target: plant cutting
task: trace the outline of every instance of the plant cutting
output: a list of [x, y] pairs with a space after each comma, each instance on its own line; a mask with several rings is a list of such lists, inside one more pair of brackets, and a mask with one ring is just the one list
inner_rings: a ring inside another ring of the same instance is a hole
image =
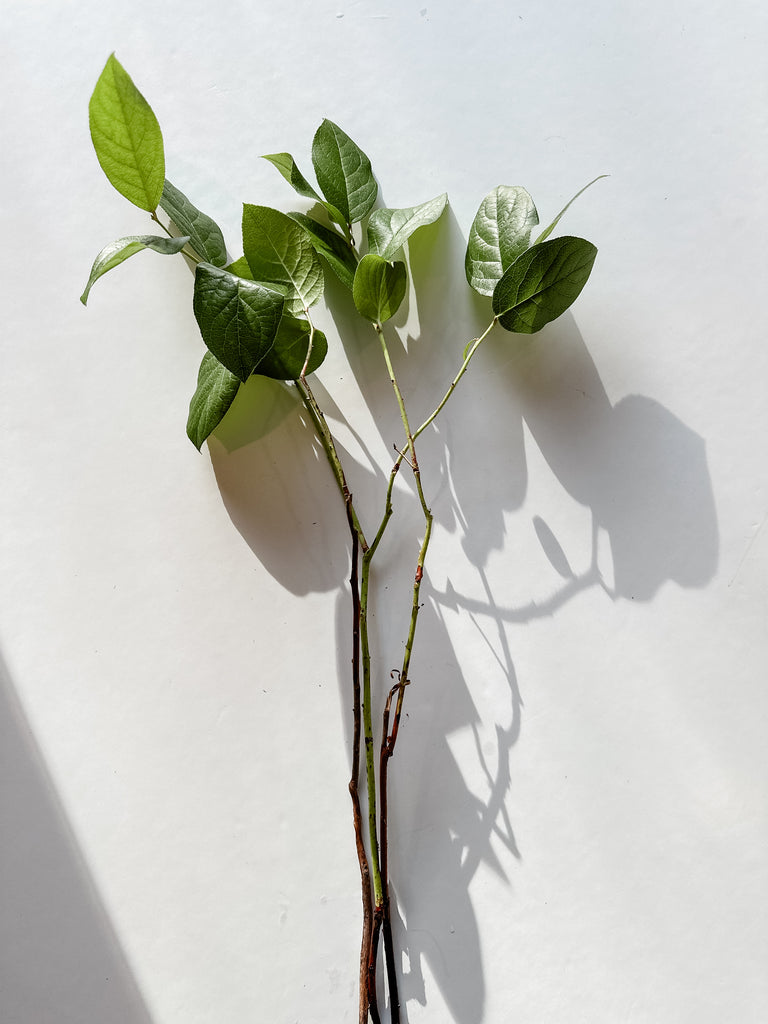
[[[291, 154], [279, 152], [264, 156], [306, 203], [305, 211], [289, 212], [245, 202], [241, 223], [242, 255], [230, 258], [221, 228], [167, 178], [162, 134], [154, 112], [113, 54], [98, 79], [89, 107], [91, 137], [102, 169], [118, 192], [148, 214], [159, 232], [123, 237], [107, 245], [95, 259], [81, 301], [85, 304], [96, 280], [142, 250], [185, 257], [194, 271], [193, 311], [205, 348], [187, 419], [187, 435], [199, 450], [225, 417], [242, 384], [255, 374], [281, 381], [305, 408], [340, 493], [339, 511], [349, 535], [350, 562], [349, 585], [351, 670], [346, 681], [352, 705], [352, 760], [349, 787], [362, 899], [362, 935], [359, 965], [359, 1022], [380, 1022], [379, 998], [386, 989], [391, 1022], [401, 1020], [397, 960], [391, 921], [389, 863], [388, 779], [409, 686], [430, 686], [429, 678], [412, 679], [410, 672], [434, 520], [418, 454], [418, 438], [437, 421], [482, 343], [497, 328], [513, 334], [532, 334], [563, 313], [578, 297], [592, 270], [597, 250], [591, 242], [572, 236], [551, 237], [568, 205], [538, 235], [539, 217], [531, 196], [523, 187], [500, 185], [483, 199], [469, 232], [464, 268], [469, 287], [489, 300], [487, 327], [473, 339], [455, 339], [443, 349], [453, 366], [430, 414], [420, 423], [411, 418], [390, 352], [387, 326], [407, 295], [409, 276], [405, 247], [414, 232], [436, 222], [446, 209], [446, 194], [405, 209], [377, 208], [378, 185], [368, 157], [338, 125], [325, 119], [312, 139], [311, 157], [317, 188], [305, 177]], [[315, 326], [312, 309], [323, 298], [326, 274], [333, 273], [344, 286], [347, 305], [367, 323], [381, 351], [381, 371], [388, 378], [402, 427], [386, 477], [378, 519], [363, 523], [348, 484], [344, 462], [312, 383], [333, 341]], [[371, 577], [383, 539], [396, 521], [395, 482], [400, 473], [408, 473], [424, 520], [404, 593], [410, 612], [398, 669], [390, 676], [373, 660], [370, 630], [373, 607]], [[376, 984], [383, 961], [386, 981]]]

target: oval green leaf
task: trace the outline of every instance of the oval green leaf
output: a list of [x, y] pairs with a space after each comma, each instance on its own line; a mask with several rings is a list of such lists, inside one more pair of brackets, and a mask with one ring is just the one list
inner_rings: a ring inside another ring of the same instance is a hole
[[162, 195], [165, 175], [165, 164], [162, 134], [157, 120], [151, 108], [113, 53], [109, 58], [98, 80], [89, 104], [89, 120], [91, 137], [101, 167], [114, 188], [137, 207], [151, 212], [155, 211]]
[[189, 241], [189, 237], [168, 238], [159, 236], [141, 235], [139, 236], [127, 236], [112, 242], [103, 248], [94, 261], [86, 287], [80, 298], [81, 302], [86, 305], [90, 291], [94, 283], [103, 275], [135, 254], [148, 249], [168, 255], [179, 253]]
[[364, 317], [374, 323], [383, 323], [395, 314], [405, 295], [407, 284], [407, 274], [404, 262], [391, 263], [374, 254], [368, 254], [362, 258], [358, 266], [353, 285], [353, 298], [358, 312]]
[[323, 271], [310, 237], [306, 230], [285, 214], [268, 207], [244, 204], [242, 225], [244, 253], [254, 279], [287, 287], [286, 310], [291, 313], [302, 312], [322, 296], [324, 285]]
[[221, 363], [243, 383], [273, 347], [284, 305], [283, 295], [259, 283], [248, 281], [207, 263], [200, 263], [196, 269], [193, 308], [205, 344]]
[[190, 402], [187, 424], [187, 435], [198, 450], [221, 421], [234, 400], [240, 385], [240, 380], [220, 363], [211, 351], [207, 351], [204, 356], [199, 370], [196, 390]]
[[[280, 380], [296, 380], [301, 374], [307, 354], [309, 341], [310, 329], [307, 321], [284, 314], [280, 323], [273, 347], [259, 364], [254, 372], [260, 375]], [[323, 332], [315, 329], [313, 337], [312, 349], [306, 372], [308, 374], [315, 371], [324, 361], [328, 349], [327, 340]]]
[[391, 260], [416, 230], [434, 222], [442, 215], [447, 203], [447, 194], [445, 193], [416, 207], [399, 209], [378, 209], [373, 212], [368, 223], [367, 232], [369, 251], [387, 260]]
[[498, 283], [493, 294], [493, 309], [502, 327], [509, 331], [526, 334], [534, 333], [563, 313], [578, 297], [591, 272], [597, 252], [593, 243], [569, 235], [539, 243], [525, 251], [509, 268]]
[[291, 212], [287, 215], [302, 226], [309, 234], [316, 252], [326, 260], [341, 282], [352, 290], [354, 277], [358, 262], [357, 258], [347, 242], [335, 231], [320, 224], [312, 218], [301, 213]]
[[371, 211], [378, 193], [378, 186], [373, 175], [369, 158], [337, 125], [326, 119], [317, 130], [312, 144], [312, 160], [319, 185], [325, 197], [343, 216], [347, 224], [357, 223]]
[[226, 247], [221, 229], [210, 217], [200, 211], [177, 189], [166, 178], [159, 204], [182, 235], [188, 235], [191, 246], [201, 259], [218, 267], [223, 267], [227, 261]]
[[529, 245], [532, 228], [538, 224], [538, 215], [530, 194], [521, 186], [499, 186], [484, 198], [471, 227], [465, 261], [465, 272], [469, 285], [480, 294], [492, 295], [496, 284], [510, 265]]

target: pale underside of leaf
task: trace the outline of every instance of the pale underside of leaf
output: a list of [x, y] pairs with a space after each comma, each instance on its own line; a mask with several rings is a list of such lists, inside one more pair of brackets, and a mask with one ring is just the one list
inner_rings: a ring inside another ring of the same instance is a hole
[[227, 262], [226, 247], [221, 229], [211, 218], [196, 208], [181, 191], [166, 179], [159, 205], [169, 217], [181, 234], [188, 235], [192, 249], [205, 261], [222, 268]]
[[521, 186], [499, 186], [486, 196], [481, 204], [470, 231], [465, 262], [466, 277], [471, 287], [482, 295], [492, 295], [494, 288], [506, 270], [529, 245], [531, 231], [538, 223], [538, 214], [529, 193]]
[[373, 212], [368, 223], [367, 232], [369, 251], [390, 261], [403, 246], [412, 234], [421, 227], [434, 223], [441, 216], [446, 206], [448, 194], [444, 194], [415, 207], [399, 209], [378, 209]]
[[151, 212], [155, 210], [162, 194], [165, 170], [162, 134], [154, 112], [113, 53], [109, 58], [98, 80], [89, 104], [89, 123], [92, 140], [101, 167], [114, 188], [137, 207]]
[[578, 297], [591, 272], [597, 252], [596, 247], [586, 240], [569, 236], [564, 236], [537, 244], [526, 251], [508, 268], [493, 294], [493, 309], [502, 327], [509, 331], [527, 334], [534, 333], [563, 313]]
[[139, 236], [127, 236], [112, 242], [105, 246], [97, 256], [92, 267], [86, 287], [80, 298], [81, 302], [86, 305], [92, 285], [102, 276], [135, 254], [149, 249], [165, 255], [178, 254], [189, 241], [189, 237], [168, 238], [159, 236], [141, 235]]
[[255, 280], [286, 285], [290, 290], [285, 304], [288, 312], [299, 313], [308, 308], [322, 296], [324, 285], [323, 272], [310, 237], [305, 229], [285, 214], [267, 207], [245, 204], [243, 212], [243, 240], [246, 259]]

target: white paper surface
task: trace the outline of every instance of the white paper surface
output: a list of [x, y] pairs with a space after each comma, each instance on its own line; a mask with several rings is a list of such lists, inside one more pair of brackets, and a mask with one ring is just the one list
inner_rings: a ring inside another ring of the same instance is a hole
[[[526, 185], [546, 223], [588, 179], [610, 172], [572, 207], [560, 227], [599, 246], [594, 274], [572, 311], [532, 340], [493, 335], [420, 452], [423, 476], [436, 519], [405, 722], [391, 770], [392, 873], [408, 1022], [761, 1023], [768, 1018], [766, 886], [766, 565], [768, 550], [765, 288], [766, 18], [758, 3], [611, 5], [391, 2], [78, 5], [5, 4], [2, 191], [4, 314], [0, 419], [0, 722], [0, 1003], [7, 1024], [220, 1024], [355, 1021], [359, 894], [348, 794], [348, 548], [344, 509], [295, 409], [275, 387], [250, 385], [219, 438], [198, 456], [183, 433], [202, 347], [191, 309], [191, 277], [181, 261], [142, 253], [98, 282], [85, 311], [78, 301], [95, 254], [112, 238], [148, 230], [148, 220], [109, 188], [90, 147], [86, 103], [107, 55], [114, 50], [152, 104], [164, 131], [168, 177], [221, 224], [236, 257], [241, 201], [306, 209], [259, 153], [290, 151], [308, 174], [311, 137], [323, 116], [338, 121], [371, 157], [386, 206], [410, 206], [448, 190], [450, 211], [410, 247], [417, 296], [389, 334], [414, 420], [430, 412], [489, 314], [463, 282], [464, 243], [479, 200], [498, 183]], [[372, 335], [350, 317], [318, 313], [332, 345], [317, 388], [349, 461], [352, 488], [367, 523], [376, 522], [400, 422]], [[375, 590], [376, 719], [404, 640], [420, 513], [405, 473]]]

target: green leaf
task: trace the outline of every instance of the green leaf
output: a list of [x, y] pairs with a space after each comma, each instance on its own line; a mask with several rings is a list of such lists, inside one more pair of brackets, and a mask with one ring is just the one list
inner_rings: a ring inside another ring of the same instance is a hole
[[[255, 372], [260, 375], [280, 380], [294, 380], [299, 377], [304, 366], [308, 348], [310, 329], [307, 321], [284, 314], [280, 323], [273, 348], [259, 364]], [[306, 373], [314, 372], [321, 364], [327, 355], [327, 340], [322, 331], [314, 330], [312, 350]]]
[[369, 251], [390, 261], [415, 231], [419, 228], [435, 222], [444, 211], [447, 201], [447, 193], [415, 207], [400, 209], [377, 209], [371, 215], [367, 229]]
[[124, 237], [110, 243], [102, 249], [94, 261], [86, 287], [80, 298], [81, 302], [86, 305], [92, 285], [102, 276], [138, 252], [150, 249], [162, 254], [175, 254], [181, 251], [189, 241], [188, 237], [169, 238], [158, 236], [142, 235]]
[[181, 233], [189, 236], [190, 243], [195, 252], [205, 261], [222, 268], [227, 262], [226, 248], [221, 230], [211, 218], [197, 209], [187, 198], [166, 179], [159, 205], [171, 219]]
[[253, 276], [244, 255], [228, 265], [225, 269], [236, 276], [244, 278], [248, 280], [253, 280]]
[[467, 280], [472, 288], [483, 295], [491, 295], [496, 284], [518, 256], [529, 247], [531, 229], [538, 224], [538, 215], [532, 199], [528, 192], [520, 186], [498, 186], [483, 199], [471, 228], [465, 261], [465, 269]]
[[196, 390], [190, 402], [187, 424], [187, 435], [198, 450], [221, 421], [235, 398], [240, 385], [240, 380], [220, 363], [209, 350], [204, 356], [199, 370]]
[[321, 204], [326, 210], [330, 218], [342, 226], [346, 225], [345, 220], [339, 210], [320, 196], [299, 170], [292, 156], [288, 153], [267, 154], [262, 157], [274, 165], [285, 179], [289, 182], [298, 194]]
[[273, 347], [284, 305], [284, 296], [264, 285], [246, 280], [207, 263], [201, 263], [196, 267], [193, 309], [205, 344], [221, 363], [241, 381], [245, 381]]
[[378, 192], [378, 186], [372, 173], [370, 159], [337, 125], [326, 119], [317, 130], [312, 144], [312, 160], [319, 185], [325, 197], [343, 216], [347, 224], [353, 224], [365, 217], [374, 205]]
[[321, 298], [324, 286], [323, 272], [308, 232], [284, 213], [267, 207], [244, 204], [242, 226], [245, 257], [255, 280], [287, 286], [286, 311], [293, 313], [300, 312]]
[[300, 171], [293, 158], [289, 153], [264, 154], [262, 158], [273, 164], [299, 195], [322, 203], [322, 199]]
[[406, 268], [404, 262], [391, 263], [374, 254], [368, 254], [362, 258], [358, 266], [353, 285], [353, 298], [357, 309], [363, 317], [375, 323], [382, 323], [392, 317], [399, 307], [405, 295], [407, 282]]
[[291, 212], [287, 215], [307, 230], [310, 236], [316, 252], [325, 259], [338, 277], [351, 291], [354, 277], [358, 262], [357, 258], [347, 242], [333, 230], [320, 224], [312, 218], [300, 213]]
[[91, 136], [98, 160], [107, 177], [116, 190], [139, 208], [152, 212], [156, 209], [162, 195], [165, 172], [163, 141], [160, 127], [151, 108], [113, 53], [98, 80], [89, 104], [89, 119]]
[[597, 252], [593, 244], [583, 239], [570, 236], [564, 236], [534, 245], [523, 253], [507, 270], [495, 288], [492, 303], [494, 312], [503, 328], [509, 331], [526, 334], [534, 333], [563, 313], [578, 297], [591, 272]]
[[557, 225], [561, 218], [573, 203], [578, 198], [592, 185], [598, 181], [609, 176], [604, 174], [598, 176], [582, 188], [563, 208], [550, 224], [538, 237], [535, 244], [542, 242], [547, 239]]

